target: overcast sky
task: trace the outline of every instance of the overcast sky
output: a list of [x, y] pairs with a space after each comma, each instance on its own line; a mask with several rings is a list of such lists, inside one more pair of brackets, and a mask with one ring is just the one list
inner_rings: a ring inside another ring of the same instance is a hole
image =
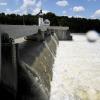
[[25, 14], [29, 13], [33, 14], [33, 15], [38, 13], [41, 8], [42, 8], [44, 13], [51, 12], [55, 13], [56, 15], [63, 16], [63, 15], [66, 16], [73, 17], [71, 16], [80, 17], [91, 18], [95, 18], [100, 19], [100, 0], [0, 0], [0, 12], [5, 12], [7, 14], [15, 13], [16, 14]]

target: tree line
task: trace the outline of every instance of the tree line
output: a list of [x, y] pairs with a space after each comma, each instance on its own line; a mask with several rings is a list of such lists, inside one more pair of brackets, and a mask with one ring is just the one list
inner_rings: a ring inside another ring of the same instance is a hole
[[[86, 32], [90, 30], [95, 30], [100, 33], [100, 20], [98, 19], [94, 19], [78, 18], [73, 17], [69, 18], [68, 16], [57, 16], [53, 13], [49, 12], [49, 13], [43, 15], [44, 19], [49, 19], [51, 23], [51, 26], [67, 26], [69, 27], [71, 32], [82, 32], [80, 33]], [[38, 25], [38, 15], [32, 15], [30, 14], [26, 15], [22, 15], [10, 14], [0, 13], [0, 24], [4, 24], [17, 25]]]

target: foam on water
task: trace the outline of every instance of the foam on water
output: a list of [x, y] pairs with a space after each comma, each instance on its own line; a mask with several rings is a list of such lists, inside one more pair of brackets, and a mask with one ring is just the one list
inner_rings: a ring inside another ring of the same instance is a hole
[[100, 38], [97, 42], [93, 43], [89, 43], [84, 35], [74, 35], [73, 37], [74, 41], [70, 42], [71, 41], [61, 41], [59, 42], [59, 46], [57, 50], [57, 54], [54, 65], [53, 72], [53, 80], [51, 83], [51, 93], [50, 100], [100, 100]]

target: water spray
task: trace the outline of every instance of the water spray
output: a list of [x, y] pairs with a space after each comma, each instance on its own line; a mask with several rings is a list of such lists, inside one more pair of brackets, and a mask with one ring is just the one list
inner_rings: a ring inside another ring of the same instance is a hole
[[87, 40], [90, 42], [95, 42], [99, 39], [99, 35], [96, 31], [92, 30], [93, 31], [88, 31], [86, 34]]

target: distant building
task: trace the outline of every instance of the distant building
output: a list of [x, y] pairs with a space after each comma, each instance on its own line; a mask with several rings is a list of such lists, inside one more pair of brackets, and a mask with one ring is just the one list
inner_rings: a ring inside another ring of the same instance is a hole
[[41, 9], [40, 12], [38, 14], [39, 18], [38, 19], [38, 25], [41, 26], [44, 24], [43, 19], [43, 14]]
[[46, 19], [44, 21], [44, 25], [46, 26], [50, 26], [50, 20]]
[[40, 12], [38, 14], [39, 18], [38, 19], [38, 25], [41, 26], [50, 26], [50, 21], [47, 19], [44, 20], [43, 18], [43, 14], [41, 9]]

